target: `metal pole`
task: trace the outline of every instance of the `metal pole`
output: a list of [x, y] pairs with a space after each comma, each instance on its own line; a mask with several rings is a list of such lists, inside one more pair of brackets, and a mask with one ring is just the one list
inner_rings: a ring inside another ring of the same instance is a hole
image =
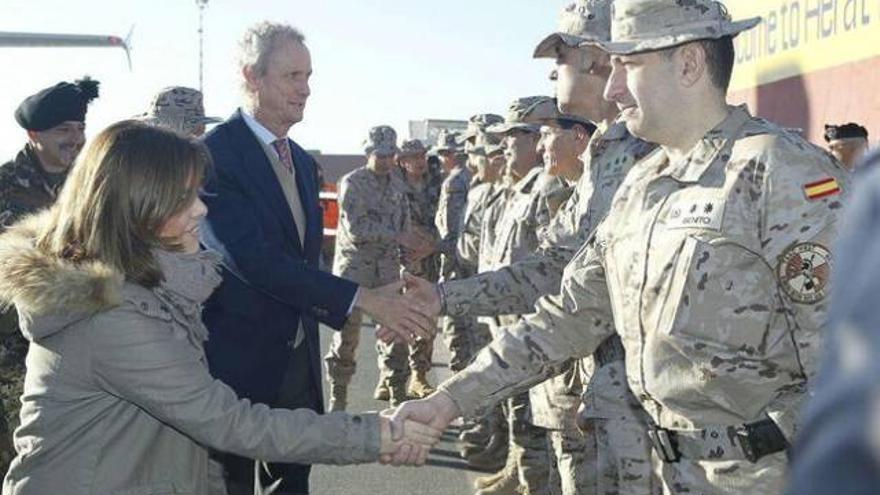
[[207, 6], [208, 0], [196, 0], [196, 3], [199, 9], [199, 26], [198, 30], [199, 40], [199, 90], [204, 93], [203, 84], [204, 60], [204, 18], [204, 11]]

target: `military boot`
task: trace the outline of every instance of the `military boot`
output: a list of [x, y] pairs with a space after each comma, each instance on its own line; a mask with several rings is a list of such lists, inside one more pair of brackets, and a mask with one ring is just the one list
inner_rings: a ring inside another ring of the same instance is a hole
[[511, 475], [511, 473], [516, 477], [516, 470], [515, 461], [509, 454], [506, 463], [503, 469], [493, 474], [476, 478], [474, 482], [474, 487], [479, 490], [487, 488], [501, 481], [502, 479]]
[[429, 383], [426, 376], [427, 372], [423, 371], [416, 371], [413, 375], [407, 389], [407, 394], [411, 397], [417, 399], [424, 398], [435, 392], [435, 390]]
[[516, 495], [523, 492], [519, 492], [519, 481], [516, 473], [511, 471], [512, 472], [506, 472], [504, 476], [488, 487], [477, 490], [475, 495]]
[[375, 388], [373, 398], [380, 401], [389, 401], [391, 396], [390, 397], [390, 392], [387, 384], [386, 379], [380, 377], [380, 379]]

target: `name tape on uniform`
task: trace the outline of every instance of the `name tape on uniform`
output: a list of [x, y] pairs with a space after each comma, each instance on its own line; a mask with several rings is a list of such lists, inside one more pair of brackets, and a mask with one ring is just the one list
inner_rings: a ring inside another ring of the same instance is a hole
[[670, 229], [697, 228], [721, 231], [725, 204], [722, 198], [708, 196], [710, 197], [695, 197], [676, 200], [668, 211], [666, 221], [666, 227]]

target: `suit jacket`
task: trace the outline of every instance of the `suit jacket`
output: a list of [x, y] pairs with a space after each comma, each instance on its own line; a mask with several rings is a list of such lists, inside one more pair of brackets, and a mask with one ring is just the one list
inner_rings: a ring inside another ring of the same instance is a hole
[[298, 189], [306, 220], [304, 242], [300, 243], [297, 227], [278, 180], [260, 143], [238, 111], [204, 137], [215, 164], [205, 185], [204, 201], [209, 209], [203, 231], [203, 244], [223, 254], [224, 281], [205, 305], [204, 318], [211, 335], [206, 350], [211, 373], [229, 385], [243, 397], [272, 406], [278, 398], [282, 380], [289, 363], [297, 328], [301, 322], [305, 333], [304, 345], [308, 346], [313, 383], [318, 397], [322, 397], [318, 321], [337, 329], [342, 327], [357, 289], [356, 284], [319, 270], [318, 264], [323, 228], [318, 196], [317, 166], [314, 160], [299, 146], [290, 139]]

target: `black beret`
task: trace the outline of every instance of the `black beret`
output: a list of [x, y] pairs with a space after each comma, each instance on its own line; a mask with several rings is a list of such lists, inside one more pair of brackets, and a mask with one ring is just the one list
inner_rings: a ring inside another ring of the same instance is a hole
[[825, 133], [824, 137], [827, 143], [828, 142], [839, 139], [856, 138], [861, 138], [868, 139], [868, 132], [866, 128], [855, 123], [849, 123], [842, 125], [825, 125]]
[[39, 131], [50, 129], [66, 121], [73, 121], [84, 122], [88, 103], [98, 97], [98, 82], [87, 77], [74, 83], [61, 82], [26, 98], [19, 106], [15, 112], [15, 118], [19, 125], [26, 130]]

